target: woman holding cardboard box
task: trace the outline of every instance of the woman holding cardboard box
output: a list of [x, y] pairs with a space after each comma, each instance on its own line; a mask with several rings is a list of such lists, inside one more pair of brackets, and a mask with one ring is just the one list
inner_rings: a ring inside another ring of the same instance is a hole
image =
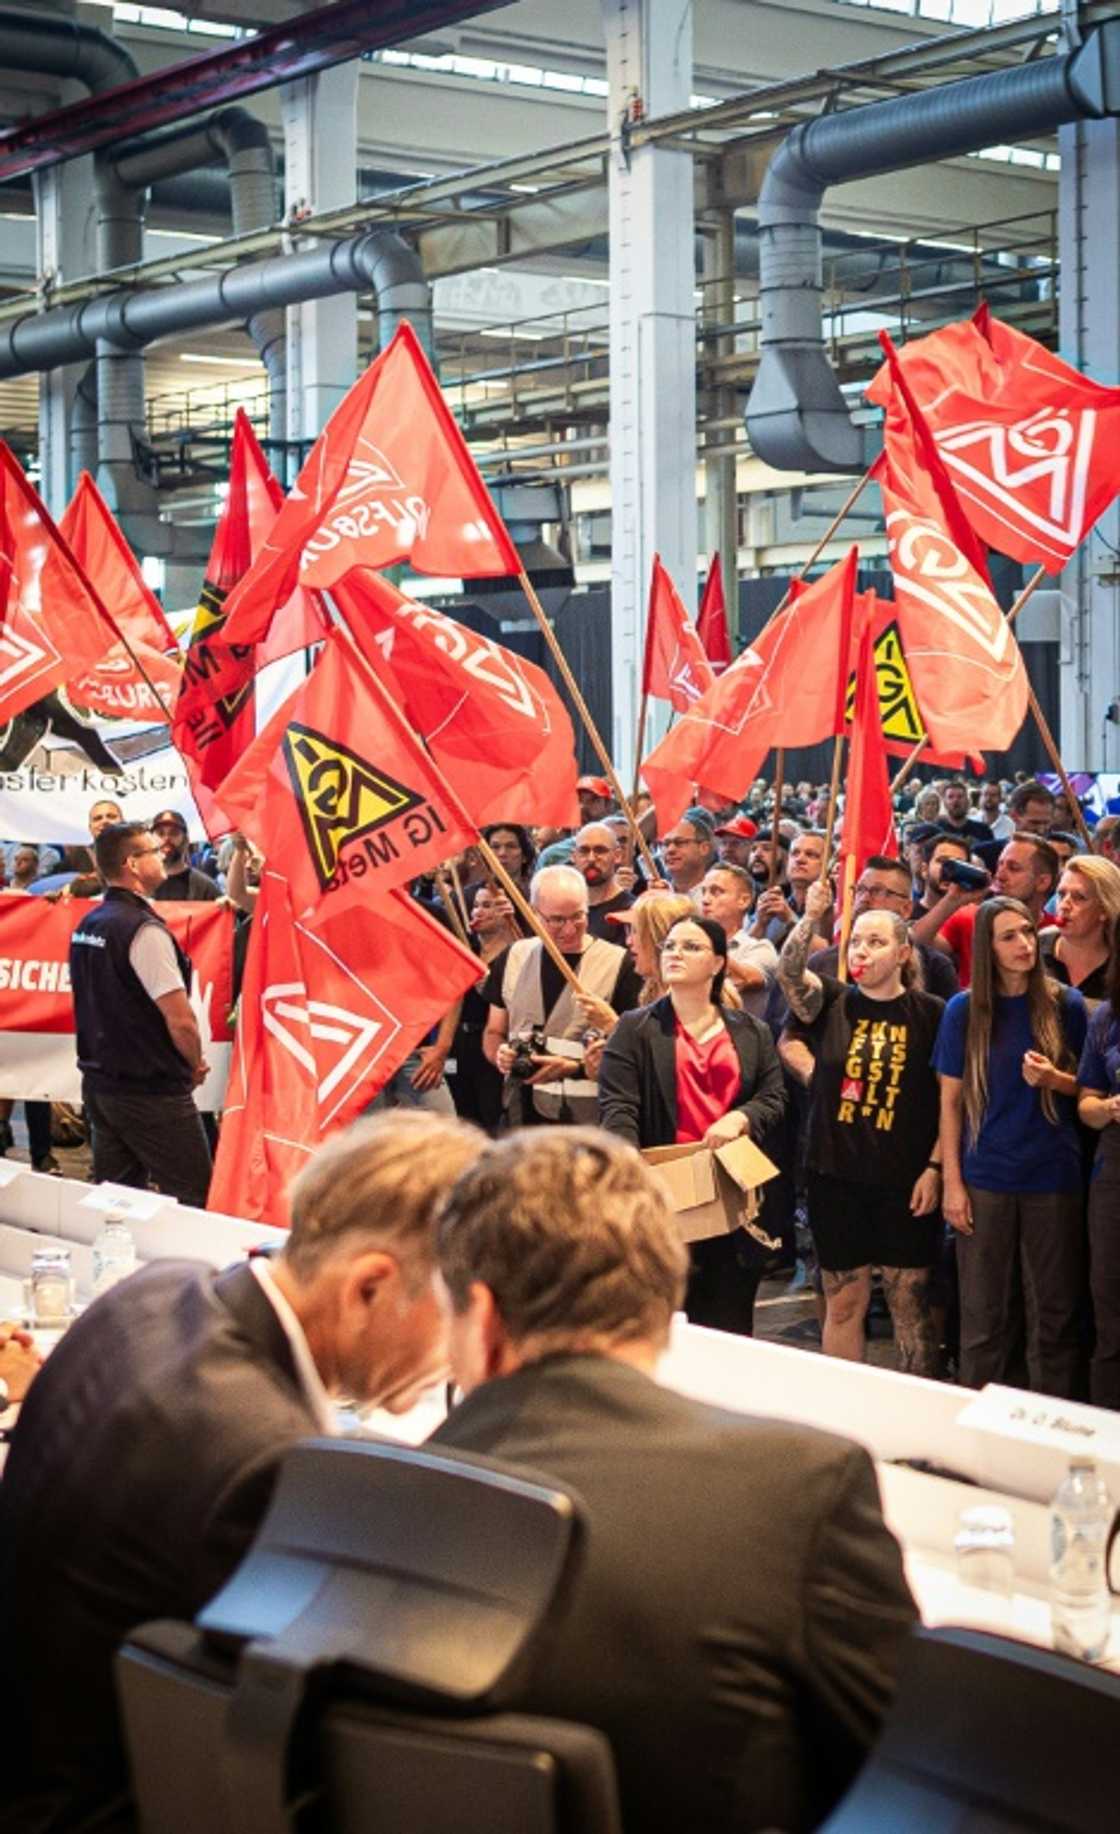
[[[782, 1115], [786, 1092], [769, 1028], [748, 1014], [727, 1009], [719, 1004], [727, 963], [727, 939], [721, 925], [696, 917], [676, 921], [662, 944], [660, 973], [667, 992], [651, 1005], [623, 1015], [607, 1040], [599, 1076], [600, 1125], [640, 1148], [694, 1144], [718, 1147], [748, 1133], [757, 1143]], [[751, 1236], [738, 1229], [690, 1245], [692, 1268], [685, 1308], [693, 1322], [749, 1335], [753, 1327], [753, 1305], [763, 1261]]]

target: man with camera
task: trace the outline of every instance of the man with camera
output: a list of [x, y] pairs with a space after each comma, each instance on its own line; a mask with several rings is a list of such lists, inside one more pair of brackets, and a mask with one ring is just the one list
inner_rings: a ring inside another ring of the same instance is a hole
[[[886, 911], [907, 920], [911, 901], [910, 871], [902, 859], [883, 856], [871, 856], [860, 874], [853, 891], [852, 920], [869, 911]], [[957, 977], [951, 960], [944, 951], [918, 943], [917, 950], [921, 961], [924, 991], [948, 1000], [958, 989]], [[809, 964], [815, 974], [835, 977], [838, 972], [839, 949], [836, 945], [815, 952], [809, 959]]]
[[1025, 904], [1037, 926], [1045, 921], [1044, 907], [1057, 885], [1062, 870], [1058, 855], [1045, 839], [1030, 833], [1018, 832], [1003, 846], [993, 876], [969, 862], [950, 863], [948, 871], [942, 866], [943, 894], [911, 929], [912, 940], [953, 955], [961, 988], [969, 987], [971, 979], [972, 945], [977, 906], [989, 895], [1012, 896]]
[[[589, 1028], [588, 1015], [539, 939], [525, 937], [496, 957], [481, 991], [491, 1010], [481, 1041], [485, 1056], [505, 1077], [503, 1104], [508, 1125], [571, 1122], [594, 1123], [597, 1118], [597, 1090], [584, 1071], [582, 1042]], [[588, 934], [588, 885], [582, 873], [571, 866], [553, 866], [540, 869], [531, 881], [530, 902], [602, 1019], [608, 1006], [616, 1016], [640, 1003], [641, 981], [626, 949]], [[571, 1046], [570, 1056], [551, 1048], [558, 1041]]]

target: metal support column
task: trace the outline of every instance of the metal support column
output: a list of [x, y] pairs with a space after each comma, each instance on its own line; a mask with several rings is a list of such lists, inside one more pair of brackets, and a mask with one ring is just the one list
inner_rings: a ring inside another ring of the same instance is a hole
[[692, 70], [692, 0], [603, 0], [612, 147], [609, 181], [610, 273], [610, 474], [612, 513], [612, 753], [625, 781], [632, 771], [645, 604], [654, 551], [659, 551], [687, 604], [695, 608], [698, 552], [695, 465], [696, 363], [693, 172], [690, 155], [653, 145], [631, 150], [627, 133], [634, 120], [688, 108]]
[[[357, 89], [360, 65], [356, 60], [288, 84], [282, 91], [285, 149], [285, 218], [295, 226], [302, 216], [352, 202], [357, 190]], [[287, 439], [307, 443], [313, 441], [357, 375], [357, 295], [351, 293], [306, 303], [287, 308]]]
[[[96, 270], [89, 242], [89, 198], [92, 185], [92, 160], [85, 157], [35, 175], [36, 225], [36, 270], [43, 288]], [[67, 505], [76, 480], [78, 467], [71, 462], [71, 421], [75, 392], [84, 365], [71, 365], [43, 371], [39, 379], [39, 445], [41, 469], [40, 491], [52, 514], [59, 517]], [[93, 445], [87, 454], [96, 466], [96, 415], [89, 434]]]
[[[734, 634], [737, 623], [736, 588], [737, 584], [738, 516], [735, 456], [730, 453], [704, 460], [705, 502], [704, 547], [708, 557], [718, 550], [728, 607], [729, 626]], [[708, 325], [726, 327], [735, 324], [735, 222], [733, 210], [721, 210], [716, 221], [704, 225], [704, 318]], [[737, 395], [734, 387], [719, 384], [708, 392], [707, 415], [717, 425], [708, 436], [708, 444], [729, 444], [735, 430], [731, 424], [737, 417]], [[704, 339], [704, 354], [707, 361], [734, 356], [734, 334], [726, 332]]]
[[[1120, 122], [1082, 122], [1059, 130], [1062, 167], [1060, 186], [1060, 346], [1062, 355], [1095, 381], [1115, 385], [1120, 378], [1120, 300], [1116, 281], [1120, 268]], [[1109, 708], [1120, 695], [1120, 508], [1114, 502], [1061, 577], [1064, 597], [1060, 658], [1062, 755], [1068, 769], [1120, 771], [1120, 726], [1105, 719]]]

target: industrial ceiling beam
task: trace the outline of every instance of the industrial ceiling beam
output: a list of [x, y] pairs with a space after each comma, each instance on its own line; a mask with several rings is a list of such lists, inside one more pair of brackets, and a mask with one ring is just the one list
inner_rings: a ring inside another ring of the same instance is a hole
[[47, 167], [340, 63], [366, 52], [420, 36], [498, 7], [505, 0], [339, 0], [217, 51], [190, 58], [66, 107], [35, 116], [0, 137], [0, 179]]

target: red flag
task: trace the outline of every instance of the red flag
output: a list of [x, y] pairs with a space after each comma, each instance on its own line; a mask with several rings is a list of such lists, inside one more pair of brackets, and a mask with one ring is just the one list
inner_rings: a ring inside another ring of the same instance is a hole
[[209, 1209], [283, 1226], [289, 1223], [287, 1188], [322, 1141], [363, 1109], [435, 1023], [481, 974], [481, 963], [403, 892], [392, 892], [367, 910], [364, 921], [300, 923], [293, 917], [283, 876], [266, 870], [253, 922], [221, 1134], [208, 1200]]
[[[1041, 563], [1051, 573], [1059, 572], [1120, 489], [1115, 457], [1120, 441], [1120, 389], [1095, 383], [1031, 338], [984, 311], [967, 324], [953, 325], [906, 346], [900, 359], [957, 490], [980, 537], [991, 546], [1025, 563]], [[881, 369], [867, 395], [882, 403], [890, 387], [888, 375]]]
[[843, 727], [858, 550], [854, 548], [815, 583], [793, 592], [787, 607], [770, 620], [754, 644], [745, 649], [697, 703], [688, 709], [640, 768], [657, 806], [659, 826], [673, 822], [692, 801], [695, 784], [738, 800], [757, 773], [769, 750], [777, 744], [789, 747], [814, 743]]
[[265, 663], [321, 640], [330, 622], [316, 594], [298, 588], [275, 620], [266, 645], [240, 647], [233, 655], [236, 671], [223, 693], [213, 687], [217, 666], [213, 643], [224, 627], [226, 597], [248, 570], [275, 521], [284, 496], [268, 465], [246, 412], [238, 408], [231, 447], [229, 491], [214, 533], [208, 566], [189, 641], [172, 730], [173, 742], [185, 760], [195, 800], [208, 832], [214, 837], [227, 831], [232, 824], [215, 800], [214, 791], [256, 734], [255, 675]]
[[732, 657], [722, 577], [721, 557], [718, 551], [713, 554], [703, 592], [697, 621], [700, 639], [714, 673], [719, 674], [729, 665]]
[[470, 630], [439, 611], [406, 598], [383, 576], [358, 568], [332, 590], [332, 595], [363, 655], [401, 706], [440, 769], [457, 785], [464, 806], [479, 827], [500, 820], [568, 827], [578, 824], [577, 769], [571, 720], [546, 673], [489, 637]]
[[654, 554], [646, 626], [642, 694], [669, 701], [679, 714], [695, 704], [714, 682], [715, 675], [701, 642], [700, 635], [659, 556]]
[[93, 670], [64, 684], [70, 700], [104, 717], [168, 723], [181, 682], [178, 643], [123, 534], [89, 472], [82, 472], [72, 499], [58, 525], [61, 533], [104, 606], [111, 607], [115, 622], [127, 642], [117, 641]]
[[396, 706], [343, 631], [332, 631], [310, 676], [281, 707], [217, 790], [220, 806], [255, 841], [273, 867], [282, 866], [289, 883], [293, 911], [300, 919], [323, 902], [332, 916], [427, 871], [477, 838], [476, 826], [406, 724]]
[[223, 644], [257, 643], [265, 636], [276, 608], [286, 600], [298, 581], [314, 588], [330, 587], [357, 566], [380, 570], [406, 560], [423, 572], [453, 577], [516, 576], [522, 565], [410, 324], [402, 321], [393, 339], [339, 404], [305, 463], [256, 562], [229, 598]]
[[856, 691], [845, 796], [841, 847], [843, 883], [854, 883], [869, 858], [878, 854], [897, 858], [898, 852], [886, 751], [879, 710], [879, 695], [872, 624], [865, 618], [860, 636], [856, 674]]
[[0, 628], [0, 721], [7, 721], [66, 680], [93, 669], [120, 638], [112, 617], [101, 602], [38, 495], [6, 445], [0, 441], [0, 545], [4, 560], [0, 583], [5, 599]]
[[938, 750], [972, 752], [981, 747], [1004, 751], [1012, 743], [1026, 713], [1028, 684], [1018, 643], [976, 560], [977, 540], [956, 502], [952, 485], [945, 481], [916, 407], [910, 413], [897, 392], [887, 412], [891, 436], [876, 466], [881, 487], [900, 632], [909, 670], [931, 741]]

